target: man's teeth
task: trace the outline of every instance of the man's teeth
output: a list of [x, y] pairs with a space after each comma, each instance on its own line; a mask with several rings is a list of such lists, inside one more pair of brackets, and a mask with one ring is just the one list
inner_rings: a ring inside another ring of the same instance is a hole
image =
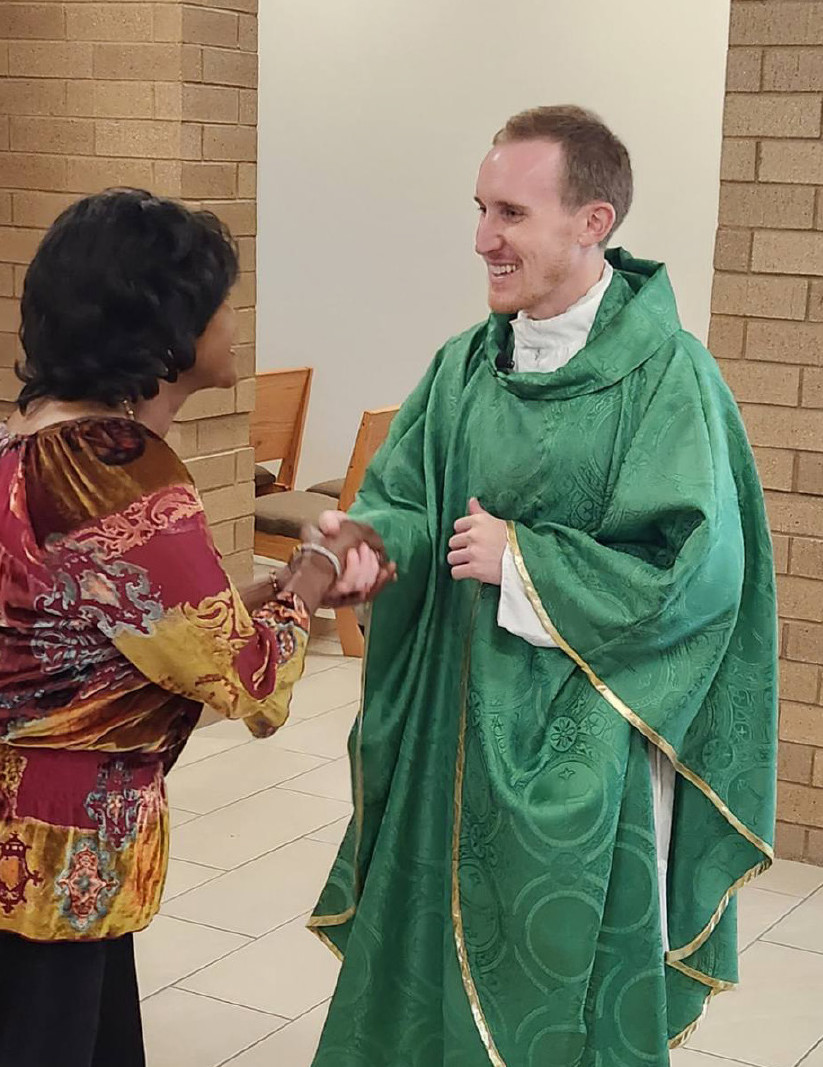
[[515, 272], [518, 268], [518, 266], [513, 264], [507, 264], [505, 265], [490, 265], [490, 271], [495, 276], [501, 276]]

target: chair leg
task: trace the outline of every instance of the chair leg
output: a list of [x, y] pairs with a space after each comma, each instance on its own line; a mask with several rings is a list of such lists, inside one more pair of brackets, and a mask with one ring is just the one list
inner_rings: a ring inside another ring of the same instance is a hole
[[365, 642], [357, 620], [356, 612], [351, 608], [336, 609], [336, 620], [340, 639], [344, 655], [351, 657], [362, 658], [364, 654]]

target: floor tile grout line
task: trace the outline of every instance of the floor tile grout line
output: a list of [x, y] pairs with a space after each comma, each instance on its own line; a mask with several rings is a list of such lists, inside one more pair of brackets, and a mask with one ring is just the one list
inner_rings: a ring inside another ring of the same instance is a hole
[[732, 1058], [728, 1056], [693, 1048], [687, 1044], [684, 1048], [684, 1051], [691, 1052], [699, 1055], [717, 1059], [719, 1063], [729, 1063], [743, 1067], [758, 1067], [758, 1065], [752, 1064], [748, 1061], [744, 1061]]
[[307, 722], [312, 722], [343, 708], [359, 706], [360, 700], [363, 692], [353, 699], [350, 698], [342, 699], [341, 703], [316, 712], [312, 714], [295, 720], [287, 719], [285, 725], [279, 729], [284, 732], [288, 729], [292, 729], [296, 726], [301, 725]]
[[[288, 1025], [298, 1021], [311, 1011], [327, 1003], [329, 998], [325, 998], [312, 1005], [305, 1011], [293, 1019], [273, 1012], [267, 1012], [262, 1009], [257, 1009], [249, 1005], [228, 1000], [208, 994], [197, 993], [184, 987], [173, 986], [178, 991], [190, 993], [231, 1006], [259, 1012], [270, 1017], [285, 1020], [284, 1025], [266, 1035], [268, 1037], [275, 1033], [286, 1029]], [[241, 1052], [237, 1052], [232, 1055], [237, 1056]]]
[[[207, 812], [189, 812], [197, 818], [204, 818], [225, 810], [233, 805], [260, 795], [260, 794], [276, 788], [285, 783], [293, 780], [329, 764], [343, 757], [329, 757], [311, 753], [297, 752], [293, 750], [286, 750], [293, 754], [305, 756], [314, 759], [322, 760], [319, 766], [303, 770], [253, 792], [236, 798]], [[182, 810], [175, 805], [171, 804], [176, 810]], [[194, 766], [197, 764], [190, 764], [187, 766]], [[322, 800], [331, 798], [318, 798]], [[208, 759], [218, 758], [215, 756]], [[202, 760], [197, 762], [206, 762]]]
[[[351, 804], [351, 800], [342, 798], [338, 796], [337, 797], [312, 793], [303, 792], [299, 790], [289, 789], [284, 789], [283, 791], [295, 794], [301, 796], [313, 796], [315, 799], [336, 801], [340, 803], [347, 803]], [[313, 834], [316, 831], [312, 831]]]
[[[141, 1003], [144, 1003], [166, 990], [175, 987], [177, 982], [183, 981], [191, 977], [210, 966], [221, 961], [241, 949], [252, 943], [253, 939], [247, 938], [245, 944], [237, 946], [220, 956], [184, 975], [179, 976], [145, 997], [141, 997]], [[138, 991], [139, 989], [139, 954], [138, 956]]]
[[[192, 760], [182, 765], [175, 765], [167, 775], [168, 779], [176, 770], [180, 773], [204, 763], [224, 757], [236, 752], [240, 749], [249, 747], [257, 744], [262, 739], [256, 739], [250, 736], [249, 740], [228, 747], [218, 752]], [[298, 720], [298, 724], [305, 721], [312, 721], [311, 720]], [[263, 741], [270, 741], [270, 738], [263, 739]], [[318, 757], [317, 758], [327, 759], [327, 757]], [[189, 812], [192, 814], [201, 814], [194, 812]], [[188, 810], [182, 809], [178, 808], [178, 810]], [[321, 715], [326, 714], [324, 711]]]
[[310, 755], [317, 755], [317, 758], [323, 758], [328, 762], [334, 762], [339, 759], [344, 757], [347, 753], [345, 751], [338, 755], [332, 756], [325, 756], [321, 757], [317, 754], [306, 752], [300, 749], [290, 749], [292, 748], [286, 750], [297, 754]]
[[791, 907], [778, 919], [761, 932], [756, 940], [761, 940], [768, 933], [792, 914], [807, 901], [804, 900], [797, 900], [797, 902]]
[[[160, 912], [162, 917], [187, 924], [187, 925], [205, 928], [213, 931], [247, 938], [249, 944], [256, 939], [256, 935], [249, 934], [244, 932], [217, 926], [211, 923], [190, 919], [176, 915]], [[237, 946], [242, 948], [243, 946]]]
[[721, 1063], [731, 1063], [735, 1065], [740, 1065], [740, 1067], [758, 1067], [758, 1065], [752, 1064], [748, 1061], [744, 1061], [727, 1056], [727, 1055], [706, 1051], [692, 1047], [687, 1044], [684, 1048], [684, 1051], [716, 1059]]
[[823, 1047], [823, 1037], [821, 1037], [796, 1063], [795, 1067], [802, 1067], [802, 1064], [806, 1063], [811, 1055], [818, 1049]]
[[[273, 1035], [269, 1034], [242, 1050], [234, 1054], [228, 1059], [222, 1061], [215, 1067], [225, 1067], [253, 1048], [267, 1040]], [[291, 1021], [279, 1031], [273, 1033], [279, 1033], [285, 1030], [290, 1026], [296, 1024], [321, 1006], [331, 1002], [327, 999], [304, 1012]]]
[[285, 1020], [284, 1026], [279, 1028], [281, 1030], [291, 1023], [296, 1021], [304, 1015], [327, 1002], [328, 998], [325, 998], [313, 1005], [300, 1015], [293, 1019], [275, 1012], [268, 1012], [263, 1009], [258, 1009], [246, 1004], [235, 1001], [231, 1001], [214, 995], [201, 993], [181, 987], [174, 986], [179, 991], [190, 993], [223, 1003], [232, 1006], [257, 1011], [261, 1014], [276, 1018]]
[[336, 823], [341, 821], [346, 816], [343, 816], [334, 820], [315, 830], [308, 832], [311, 834], [319, 833], [321, 831], [330, 827]]
[[775, 895], [784, 896], [800, 900], [805, 902], [823, 889], [823, 883], [805, 894], [792, 893], [777, 889], [770, 888], [766, 885], [760, 885], [760, 879], [756, 878], [750, 884], [752, 888], [762, 892], [768, 892]]
[[[351, 811], [346, 815], [339, 815], [330, 822], [322, 825], [313, 830], [308, 830], [304, 833], [299, 834], [297, 838], [293, 838], [267, 851], [242, 862], [233, 867], [226, 867], [222, 874], [232, 874], [236, 871], [241, 871], [243, 867], [262, 859], [266, 856], [270, 856], [274, 853], [279, 853], [280, 849], [300, 841], [306, 840], [311, 833], [318, 833], [339, 822], [344, 818], [351, 818]], [[329, 841], [316, 841], [312, 844], [321, 845], [328, 845]], [[184, 863], [199, 863], [199, 860], [184, 860]], [[200, 888], [196, 886], [188, 890], [189, 894]], [[182, 858], [177, 856], [172, 856], [171, 859], [177, 860]], [[329, 797], [318, 797], [317, 800], [325, 800]], [[298, 796], [307, 796], [307, 793], [299, 793]], [[344, 800], [336, 800], [335, 803], [344, 803]], [[290, 793], [292, 790], [284, 790], [283, 793]], [[215, 867], [216, 871], [220, 871], [220, 867]], [[204, 862], [201, 866], [208, 866]], [[331, 845], [332, 848], [340, 846]], [[186, 895], [181, 892], [181, 896]]]
[[343, 668], [345, 664], [334, 664], [336, 665], [324, 666], [321, 668], [315, 669], [309, 674], [304, 673], [300, 680], [301, 681], [307, 681], [312, 678], [319, 677], [327, 673], [332, 670], [337, 670]]
[[[194, 926], [200, 926], [215, 931], [244, 937], [248, 939], [248, 944], [256, 942], [304, 916], [311, 916], [311, 910], [301, 909], [295, 914], [258, 934], [252, 934], [216, 926], [211, 924], [170, 914], [162, 913], [165, 918], [173, 919]], [[238, 949], [248, 947], [248, 945], [241, 945]]]
[[217, 867], [212, 864], [207, 864], [199, 861], [178, 859], [170, 856], [170, 863], [172, 859], [176, 863], [185, 863], [206, 868], [220, 874], [227, 873], [229, 869]]
[[[227, 872], [219, 869], [209, 868], [215, 872], [212, 877], [208, 878], [194, 886], [168, 897], [164, 895], [161, 900], [161, 905], [158, 914], [162, 914], [162, 909], [165, 904], [177, 900], [188, 893], [205, 886], [209, 884]], [[189, 862], [187, 861], [174, 861], [177, 862]]]
[[[779, 925], [799, 908], [808, 903], [819, 893], [821, 898], [821, 903], [823, 903], [823, 888], [816, 890], [807, 897], [801, 900], [793, 907], [786, 912], [783, 916], [764, 931], [757, 940], [766, 940], [766, 934], [771, 932], [775, 927]], [[815, 952], [815, 949], [803, 949], [803, 951], [808, 951]], [[769, 941], [770, 944], [776, 943], [781, 944], [780, 942], [773, 942]], [[796, 947], [788, 945], [784, 947]], [[823, 954], [822, 949], [819, 954]]]
[[[283, 792], [301, 796], [312, 796], [317, 799], [326, 800], [331, 800], [348, 804], [352, 806], [353, 802], [351, 797], [344, 798], [325, 795], [314, 793], [306, 792], [292, 788], [287, 788], [288, 782], [275, 788], [281, 788]], [[295, 780], [289, 780], [293, 782]]]
[[[289, 730], [294, 731], [303, 726], [317, 723], [324, 718], [336, 712], [350, 708], [359, 707], [359, 701], [349, 701], [316, 715], [290, 722], [286, 726], [282, 728], [284, 737]], [[281, 740], [281, 746], [285, 747], [285, 741]], [[288, 750], [291, 751], [302, 751], [300, 750]]]
[[[358, 674], [358, 687], [361, 691], [355, 698], [354, 700], [348, 699], [342, 703], [326, 709], [326, 711], [330, 711], [335, 710], [339, 707], [344, 706], [359, 701], [360, 695], [362, 695], [362, 687], [360, 683], [360, 679]], [[299, 680], [302, 682], [310, 682], [313, 677], [319, 677], [328, 671], [318, 674], [309, 676]], [[325, 713], [323, 710], [319, 712], [316, 712], [310, 717], [315, 718]], [[354, 675], [354, 671], [349, 670], [347, 673]], [[331, 670], [340, 670], [341, 668], [337, 667], [335, 668], [331, 668]], [[336, 696], [331, 699], [338, 699]], [[300, 688], [296, 691], [300, 693]]]
[[[195, 759], [188, 760], [182, 764], [176, 763], [166, 775], [167, 779], [174, 771], [182, 772], [191, 767], [197, 766], [208, 761], [249, 746], [256, 740], [250, 736], [248, 741], [244, 741], [229, 745], [217, 752], [214, 752], [207, 755], [203, 755]], [[183, 752], [192, 738], [196, 739], [194, 734], [189, 737], [184, 747]]]
[[809, 954], [823, 957], [823, 949], [813, 949], [785, 943], [780, 941], [766, 940], [764, 937], [763, 943], [789, 949], [798, 952], [803, 952]]
[[[739, 952], [740, 958], [754, 945], [760, 942], [771, 944], [782, 944], [779, 942], [766, 941], [766, 935], [785, 920], [807, 901], [810, 898], [800, 899], [794, 898], [796, 901], [795, 905], [785, 912], [782, 916], [760, 933], [756, 939]], [[784, 946], [782, 947], [795, 948], [797, 946]], [[815, 951], [811, 950], [801, 949], [800, 951]]]
[[215, 1067], [222, 1067], [236, 1061], [247, 1052], [249, 1052], [259, 1044], [287, 1028], [284, 1026], [271, 1032], [263, 1037], [250, 1043], [231, 1055], [228, 1059], [222, 1060]]
[[[207, 1000], [251, 1011], [264, 1016], [282, 1021], [283, 1025], [277, 1029], [282, 1030], [293, 1021], [286, 1016], [250, 1005], [228, 1000], [222, 997], [173, 985], [172, 988], [176, 991], [181, 992]], [[278, 1031], [276, 1029], [263, 1037], [266, 1037]], [[237, 1055], [240, 1053], [235, 1053], [232, 1055]]]

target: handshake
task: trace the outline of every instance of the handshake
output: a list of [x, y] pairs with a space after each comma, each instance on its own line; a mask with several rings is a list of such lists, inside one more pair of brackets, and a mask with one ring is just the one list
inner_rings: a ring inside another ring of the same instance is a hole
[[340, 574], [323, 598], [323, 605], [330, 608], [353, 606], [373, 600], [390, 581], [396, 580], [396, 564], [388, 560], [382, 539], [372, 527], [349, 519], [345, 512], [327, 511], [320, 516], [319, 529], [311, 528], [304, 531], [304, 541], [310, 544], [319, 544], [338, 559]]
[[336, 608], [355, 606], [373, 600], [388, 583], [396, 580], [397, 566], [388, 560], [383, 541], [372, 527], [349, 519], [344, 512], [328, 511], [321, 515], [318, 528], [310, 527], [303, 529], [303, 545], [296, 553], [286, 572], [264, 582], [262, 593], [258, 585], [242, 595], [246, 605], [252, 610], [271, 597], [271, 584], [279, 592], [290, 592], [300, 597], [310, 615], [321, 606]]

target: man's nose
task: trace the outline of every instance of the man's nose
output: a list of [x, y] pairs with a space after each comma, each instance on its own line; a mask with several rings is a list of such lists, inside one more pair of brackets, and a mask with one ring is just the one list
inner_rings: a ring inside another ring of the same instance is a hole
[[502, 240], [497, 228], [493, 221], [487, 216], [482, 216], [479, 222], [476, 231], [475, 246], [476, 253], [482, 256], [490, 254], [498, 250], [501, 246]]

